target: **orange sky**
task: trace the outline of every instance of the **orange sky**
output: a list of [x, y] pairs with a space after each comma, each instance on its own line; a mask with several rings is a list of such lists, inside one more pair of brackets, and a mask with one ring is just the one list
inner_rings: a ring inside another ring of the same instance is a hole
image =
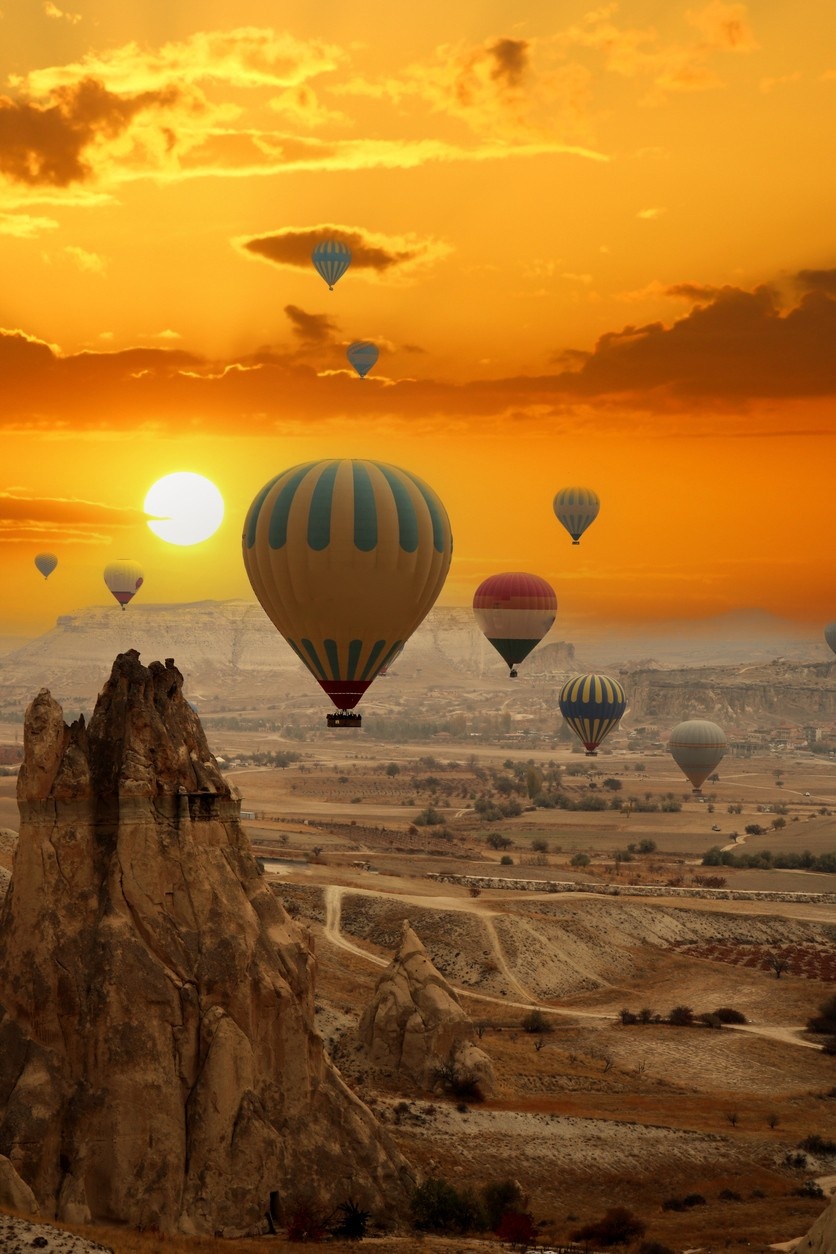
[[[553, 582], [559, 601], [558, 633], [580, 642], [584, 629], [758, 607], [812, 624], [836, 617], [832, 524], [836, 375], [833, 119], [836, 114], [836, 5], [810, 0], [804, 6], [626, 0], [619, 4], [514, 0], [429, 0], [409, 11], [393, 3], [232, 0], [0, 0], [0, 420], [4, 460], [0, 490], [1, 635], [46, 631], [60, 614], [109, 599], [100, 572], [116, 556], [133, 556], [146, 570], [143, 601], [252, 597], [240, 557], [241, 522], [252, 497], [270, 475], [313, 456], [365, 456], [398, 463], [422, 475], [442, 496], [454, 525], [455, 555], [443, 602], [466, 605], [480, 580], [499, 569], [531, 570]], [[184, 550], [150, 534], [141, 507], [151, 482], [174, 470], [194, 470], [216, 481], [227, 502], [226, 522], [209, 542]], [[599, 491], [602, 514], [576, 549], [551, 513], [555, 490], [576, 482]], [[307, 259], [324, 226], [353, 243], [354, 265], [331, 294]], [[345, 345], [362, 337], [380, 345], [380, 363], [364, 382], [346, 365]], [[56, 551], [60, 568], [44, 584], [32, 565], [38, 551]]]

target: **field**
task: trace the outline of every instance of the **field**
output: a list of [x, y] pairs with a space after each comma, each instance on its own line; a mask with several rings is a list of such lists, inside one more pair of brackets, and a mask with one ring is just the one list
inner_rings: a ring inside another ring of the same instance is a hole
[[[373, 1108], [420, 1174], [441, 1175], [460, 1188], [510, 1176], [518, 1181], [544, 1241], [558, 1242], [617, 1203], [643, 1218], [648, 1237], [677, 1250], [761, 1249], [802, 1235], [822, 1208], [822, 1197], [802, 1194], [815, 1179], [827, 1194], [836, 1180], [836, 1156], [798, 1148], [811, 1135], [827, 1140], [836, 1125], [836, 1065], [804, 1027], [836, 987], [836, 902], [735, 901], [668, 896], [641, 898], [629, 890], [642, 883], [691, 889], [703, 875], [719, 875], [729, 887], [834, 893], [836, 876], [808, 871], [703, 867], [700, 858], [713, 845], [822, 855], [836, 850], [836, 772], [814, 755], [727, 759], [700, 801], [663, 754], [614, 753], [589, 759], [565, 749], [541, 751], [447, 743], [441, 748], [377, 745], [361, 736], [333, 735], [302, 743], [211, 729], [209, 739], [241, 801], [245, 827], [279, 897], [311, 934], [318, 962], [317, 1003], [319, 1026], [345, 1079]], [[493, 1098], [472, 1105], [410, 1088], [369, 1068], [355, 1035], [359, 1018], [408, 918], [470, 1015], [499, 1078]], [[485, 889], [476, 897], [463, 886], [427, 879], [437, 871], [619, 886], [618, 896]], [[731, 1006], [747, 1018], [741, 1027], [672, 1026], [664, 1021], [676, 1006], [701, 1014]], [[530, 794], [540, 786], [560, 790], [574, 805], [598, 795], [606, 809], [534, 808]], [[17, 827], [13, 778], [0, 778], [0, 826]], [[152, 1248], [155, 1239], [107, 1235], [116, 1249]], [[521, 1023], [533, 1007], [542, 1011], [549, 1030], [530, 1034]], [[624, 1024], [624, 1009], [649, 1020]], [[767, 830], [763, 836], [745, 835], [753, 822]], [[690, 1194], [704, 1200], [674, 1210]]]

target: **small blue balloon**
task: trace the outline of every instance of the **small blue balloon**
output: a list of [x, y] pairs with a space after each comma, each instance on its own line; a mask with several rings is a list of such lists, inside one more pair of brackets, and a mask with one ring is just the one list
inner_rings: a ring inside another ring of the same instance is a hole
[[346, 351], [347, 358], [360, 377], [364, 378], [377, 362], [379, 355], [378, 347], [370, 342], [359, 341], [351, 344]]

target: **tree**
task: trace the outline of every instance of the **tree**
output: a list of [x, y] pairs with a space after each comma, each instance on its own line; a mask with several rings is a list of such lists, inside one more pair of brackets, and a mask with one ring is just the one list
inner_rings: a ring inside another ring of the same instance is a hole
[[400, 768], [398, 764], [394, 762], [391, 762], [386, 766], [385, 771], [386, 775], [390, 777], [396, 777], [400, 772]]
[[543, 774], [539, 769], [532, 765], [527, 768], [526, 775], [526, 788], [528, 795], [531, 800], [535, 798], [542, 792], [544, 779]]
[[745, 832], [749, 835], [762, 835], [766, 833], [766, 829], [761, 825], [756, 823], [745, 825]]
[[669, 1017], [669, 1023], [675, 1026], [692, 1026], [694, 1019], [694, 1012], [691, 1007], [680, 1005], [671, 1010]]
[[504, 1215], [509, 1211], [513, 1211], [523, 1201], [520, 1187], [515, 1180], [507, 1178], [500, 1181], [487, 1183], [481, 1190], [482, 1200], [488, 1226], [491, 1231], [497, 1230]]
[[528, 1033], [543, 1033], [552, 1031], [551, 1025], [549, 1021], [542, 1011], [535, 1009], [527, 1014], [522, 1020], [521, 1025], [524, 1031]]
[[513, 842], [511, 839], [504, 836], [499, 833], [490, 833], [486, 838], [486, 843], [492, 848], [498, 850], [505, 849], [513, 846]]
[[782, 974], [789, 969], [789, 962], [779, 953], [772, 953], [769, 958], [769, 966], [775, 972], [776, 979], [780, 979]]
[[786, 827], [786, 819], [780, 816], [772, 818], [771, 827], [774, 831], [780, 830]]

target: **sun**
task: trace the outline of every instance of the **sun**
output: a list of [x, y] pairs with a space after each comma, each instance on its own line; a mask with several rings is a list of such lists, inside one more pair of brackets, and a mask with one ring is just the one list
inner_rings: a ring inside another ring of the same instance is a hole
[[209, 538], [219, 527], [224, 517], [224, 502], [219, 490], [209, 479], [191, 472], [177, 472], [165, 476], [154, 483], [147, 493], [144, 504], [145, 513], [152, 516], [147, 525], [157, 536], [169, 543], [182, 546], [195, 545]]

